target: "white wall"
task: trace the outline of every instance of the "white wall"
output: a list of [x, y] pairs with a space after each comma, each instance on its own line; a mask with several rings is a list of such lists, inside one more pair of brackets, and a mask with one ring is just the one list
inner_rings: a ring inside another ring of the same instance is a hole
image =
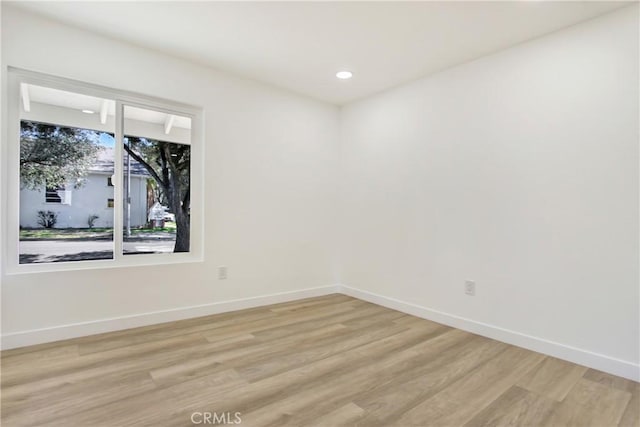
[[[237, 78], [154, 52], [108, 39], [37, 17], [2, 4], [2, 55], [3, 89], [6, 83], [6, 66], [12, 66], [159, 97], [203, 107], [205, 112], [205, 193], [205, 230], [192, 230], [192, 234], [205, 232], [205, 263], [2, 276], [2, 334], [8, 337], [22, 332], [174, 309], [324, 286], [336, 283], [334, 258], [332, 249], [335, 196], [336, 145], [338, 141], [338, 108], [254, 82]], [[217, 265], [227, 265], [229, 280], [216, 280]], [[94, 331], [82, 328], [74, 331]], [[162, 316], [151, 319], [167, 320]]]
[[[343, 201], [346, 219], [342, 256], [343, 284], [374, 294], [429, 309], [422, 312], [483, 332], [510, 330], [514, 341], [521, 338], [544, 350], [543, 341], [559, 342], [556, 352], [575, 350], [586, 358], [591, 353], [620, 361], [637, 374], [639, 356], [638, 189], [638, 8], [633, 6], [346, 106], [342, 116]], [[465, 279], [477, 281], [477, 296], [469, 297], [462, 292]]]

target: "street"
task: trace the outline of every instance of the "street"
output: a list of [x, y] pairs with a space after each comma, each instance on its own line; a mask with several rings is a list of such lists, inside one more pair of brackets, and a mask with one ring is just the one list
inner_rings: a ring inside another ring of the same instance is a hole
[[[91, 260], [100, 259], [110, 259], [113, 255], [113, 242], [101, 240], [30, 240], [19, 242], [20, 264], [35, 263]], [[174, 241], [170, 240], [149, 239], [145, 240], [126, 242], [123, 245], [125, 254], [173, 252]]]

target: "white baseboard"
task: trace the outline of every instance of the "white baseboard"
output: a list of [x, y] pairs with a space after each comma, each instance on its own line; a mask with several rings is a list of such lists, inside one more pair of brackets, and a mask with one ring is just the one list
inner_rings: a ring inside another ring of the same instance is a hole
[[555, 357], [635, 381], [640, 381], [640, 365], [615, 358], [536, 337], [450, 314], [425, 307], [343, 285], [338, 285], [339, 292], [369, 302], [466, 331], [520, 347]]
[[320, 287], [227, 301], [139, 314], [64, 325], [53, 327], [3, 334], [1, 340], [1, 349], [3, 350], [103, 333], [197, 317], [285, 302], [300, 299], [338, 293], [338, 286], [325, 286]]

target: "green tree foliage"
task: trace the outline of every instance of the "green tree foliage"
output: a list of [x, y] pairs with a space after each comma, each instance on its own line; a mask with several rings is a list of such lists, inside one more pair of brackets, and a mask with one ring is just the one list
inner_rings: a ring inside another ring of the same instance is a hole
[[100, 148], [97, 142], [96, 132], [83, 129], [64, 127], [29, 121], [22, 121], [20, 135], [20, 173], [22, 185], [30, 189], [39, 189], [44, 186], [56, 188], [62, 186], [67, 182], [72, 181], [76, 186], [80, 186], [90, 167], [93, 163]]
[[190, 222], [189, 218], [190, 200], [190, 146], [187, 145], [136, 137], [127, 137], [124, 146], [126, 152], [147, 170], [162, 191], [162, 199], [168, 203], [170, 211], [175, 214], [176, 224], [176, 240], [174, 252], [188, 252], [190, 245]]

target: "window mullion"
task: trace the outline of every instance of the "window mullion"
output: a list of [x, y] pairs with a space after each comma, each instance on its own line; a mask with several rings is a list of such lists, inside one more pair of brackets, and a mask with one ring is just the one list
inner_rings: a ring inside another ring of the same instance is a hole
[[116, 100], [115, 122], [116, 124], [115, 133], [114, 156], [114, 174], [112, 179], [114, 186], [114, 225], [113, 229], [114, 235], [114, 260], [122, 260], [123, 256], [123, 219], [124, 203], [123, 198], [124, 194], [123, 189], [123, 155], [124, 131], [123, 127], [124, 123], [123, 116], [124, 108], [121, 101]]

